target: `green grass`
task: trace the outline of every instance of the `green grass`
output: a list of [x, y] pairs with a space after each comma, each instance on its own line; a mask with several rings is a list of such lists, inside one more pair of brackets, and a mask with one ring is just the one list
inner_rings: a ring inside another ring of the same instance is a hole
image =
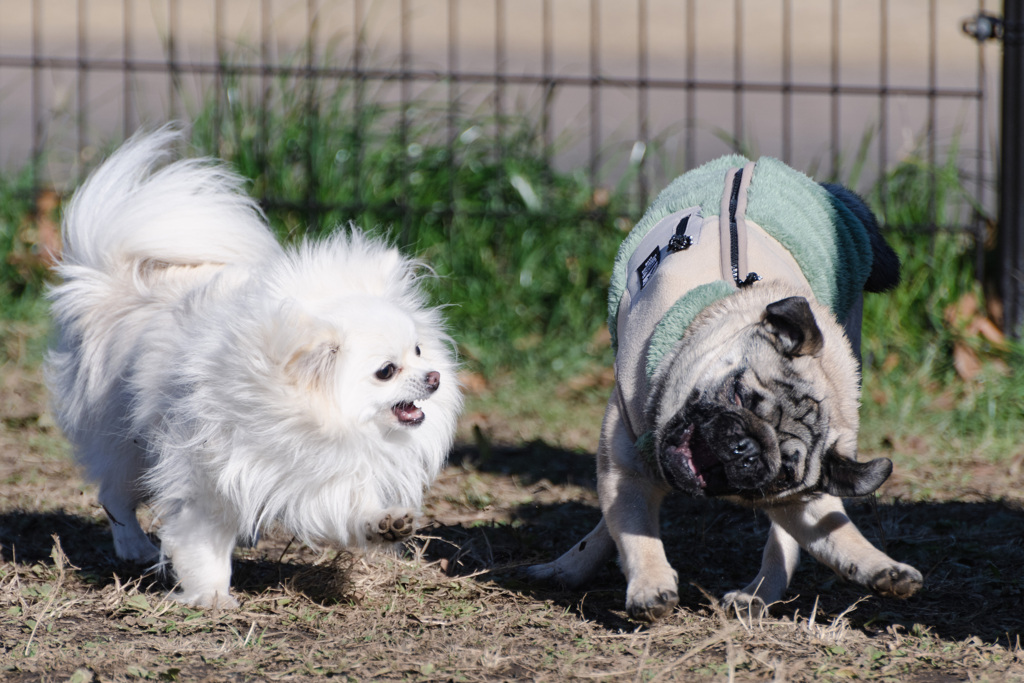
[[[611, 351], [603, 336], [606, 292], [614, 253], [638, 212], [629, 202], [628, 179], [611, 192], [596, 190], [582, 172], [560, 172], [550, 164], [533, 120], [515, 115], [500, 121], [462, 114], [455, 118], [425, 100], [410, 103], [404, 111], [380, 93], [280, 78], [263, 97], [229, 81], [225, 105], [203, 107], [191, 128], [195, 150], [223, 157], [251, 180], [251, 193], [265, 200], [270, 221], [283, 240], [322, 234], [350, 222], [389, 235], [400, 246], [423, 259], [438, 275], [430, 282], [436, 302], [443, 304], [465, 368], [488, 378], [490, 387], [469, 408], [507, 416], [552, 439], [589, 416], [607, 389], [607, 381], [564, 388], [611, 365]], [[884, 451], [905, 437], [922, 436], [949, 452], [1011, 457], [1024, 422], [1024, 354], [1019, 343], [999, 347], [944, 321], [944, 311], [968, 293], [985, 300], [976, 276], [974, 240], [966, 234], [914, 232], [913, 225], [956, 222], [955, 207], [970, 199], [957, 170], [957, 145], [935, 168], [913, 155], [896, 165], [868, 198], [889, 228], [888, 237], [903, 260], [903, 283], [892, 294], [868, 296], [865, 308], [863, 446]], [[0, 178], [0, 361], [22, 358], [38, 364], [46, 334], [41, 276], [13, 268], [5, 256], [18, 247], [19, 229], [29, 212], [27, 176]], [[974, 350], [986, 366], [978, 380], [964, 383], [953, 368], [953, 347], [959, 343]], [[846, 167], [847, 183], [858, 184], [870, 130]]]
[[30, 174], [23, 173], [15, 176], [0, 175], [0, 369], [12, 363], [32, 368], [40, 363], [47, 339], [47, 306], [42, 297], [46, 273], [38, 268], [28, 268], [15, 265], [16, 260], [11, 258], [13, 254], [23, 253], [32, 247], [24, 242], [24, 230], [32, 210]]
[[[969, 195], [956, 169], [956, 145], [937, 169], [913, 155], [899, 163], [869, 197], [888, 227], [887, 237], [901, 258], [903, 281], [895, 291], [882, 295], [868, 295], [865, 300], [863, 353], [864, 367], [863, 447], [885, 449], [897, 438], [922, 437], [954, 458], [963, 456], [999, 459], [1017, 455], [1020, 435], [1024, 429], [1024, 347], [1019, 343], [993, 344], [966, 328], [966, 322], [949, 324], [945, 312], [966, 297], [975, 296], [984, 315], [986, 297], [977, 277], [975, 240], [966, 233], [919, 233], [912, 227], [931, 223], [930, 211], [934, 211], [934, 222], [940, 225], [955, 222], [954, 208]], [[973, 350], [982, 363], [982, 373], [972, 381], [965, 381], [954, 368], [953, 351], [956, 343]], [[935, 188], [934, 203], [929, 207], [929, 189]], [[888, 196], [880, 197], [883, 186]]]
[[[287, 239], [307, 233], [319, 234], [351, 221], [365, 228], [386, 231], [401, 246], [425, 259], [439, 276], [432, 284], [437, 301], [450, 305], [447, 315], [469, 368], [490, 374], [513, 368], [520, 374], [570, 376], [594, 361], [591, 339], [603, 326], [609, 267], [623, 233], [618, 217], [624, 212], [622, 195], [598, 199], [583, 173], [558, 173], [545, 158], [537, 129], [523, 116], [501, 120], [501, 138], [495, 138], [496, 121], [461, 117], [453, 126], [446, 113], [420, 101], [404, 111], [408, 127], [404, 134], [397, 123], [404, 114], [400, 108], [373, 103], [373, 94], [361, 95], [348, 87], [310, 93], [294, 81], [283, 79], [270, 91], [268, 108], [262, 107], [256, 95], [237, 88], [224, 109], [206, 108], [195, 122], [193, 140], [198, 149], [225, 157], [253, 181], [253, 194], [279, 200], [268, 204], [268, 214], [276, 230]], [[273, 132], [266, 146], [257, 144], [262, 125]], [[332, 209], [316, 215], [305, 208], [310, 201]], [[607, 352], [595, 358], [603, 364], [611, 360]], [[308, 102], [318, 103], [310, 114]]]

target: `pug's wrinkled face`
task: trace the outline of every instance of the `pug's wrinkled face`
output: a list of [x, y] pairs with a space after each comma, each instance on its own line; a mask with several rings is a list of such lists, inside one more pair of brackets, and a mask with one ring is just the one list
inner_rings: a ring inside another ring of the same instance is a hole
[[[805, 297], [791, 297], [767, 304], [752, 321], [711, 326], [681, 344], [666, 368], [655, 376], [648, 412], [655, 415], [655, 457], [662, 476], [674, 488], [695, 495], [732, 497], [752, 504], [778, 502], [803, 493], [822, 491], [842, 496], [864, 495], [877, 489], [891, 473], [891, 461], [882, 459], [860, 464], [853, 459], [856, 433], [856, 364], [840, 363], [840, 370], [853, 376], [840, 383], [828, 375], [835, 370], [820, 360], [826, 340]], [[835, 392], [852, 390], [853, 419], [839, 419], [840, 401]], [[842, 333], [830, 343], [846, 344]]]

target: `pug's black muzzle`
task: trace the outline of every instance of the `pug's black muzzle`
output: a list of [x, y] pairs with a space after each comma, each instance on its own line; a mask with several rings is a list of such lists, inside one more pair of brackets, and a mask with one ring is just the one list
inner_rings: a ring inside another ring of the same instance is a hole
[[701, 404], [692, 407], [668, 428], [658, 450], [659, 463], [669, 483], [680, 490], [714, 496], [750, 494], [767, 489], [779, 473], [780, 466], [777, 444], [773, 433], [759, 418], [743, 408], [713, 404]]

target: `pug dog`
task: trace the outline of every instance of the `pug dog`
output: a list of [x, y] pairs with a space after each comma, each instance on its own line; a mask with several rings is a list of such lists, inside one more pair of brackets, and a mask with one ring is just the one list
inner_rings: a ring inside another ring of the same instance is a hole
[[883, 239], [872, 213], [857, 195], [841, 186], [820, 184], [775, 159], [728, 156], [682, 175], [663, 191], [624, 241], [615, 262], [609, 296], [609, 325], [616, 353], [616, 382], [605, 413], [597, 456], [601, 520], [593, 531], [555, 561], [527, 569], [529, 577], [575, 587], [585, 583], [616, 550], [627, 581], [626, 608], [631, 618], [649, 622], [670, 613], [678, 603], [678, 576], [668, 562], [659, 533], [659, 507], [671, 490], [698, 497], [718, 497], [763, 510], [772, 522], [759, 573], [746, 587], [724, 595], [723, 604], [739, 612], [759, 614], [784, 596], [803, 549], [844, 578], [886, 596], [908, 598], [922, 586], [922, 573], [887, 556], [869, 543], [846, 515], [841, 498], [869, 495], [882, 485], [893, 469], [888, 459], [857, 462], [860, 326], [863, 291], [882, 292], [899, 282], [899, 259]]

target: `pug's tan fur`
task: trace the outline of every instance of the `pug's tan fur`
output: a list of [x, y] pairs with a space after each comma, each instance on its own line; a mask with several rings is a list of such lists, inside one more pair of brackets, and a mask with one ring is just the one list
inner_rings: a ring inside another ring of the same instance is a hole
[[[891, 559], [868, 542], [847, 516], [840, 498], [821, 489], [822, 468], [836, 462], [845, 467], [856, 455], [859, 395], [857, 360], [848, 338], [859, 340], [859, 305], [845, 332], [826, 308], [817, 303], [810, 291], [780, 280], [746, 288], [708, 307], [698, 316], [647, 386], [637, 392], [650, 397], [637, 425], [623, 419], [624, 405], [615, 387], [605, 413], [598, 453], [598, 490], [603, 517], [594, 530], [557, 560], [529, 569], [533, 579], [554, 579], [571, 588], [585, 583], [617, 549], [627, 584], [626, 609], [633, 618], [652, 621], [671, 611], [678, 602], [677, 575], [668, 562], [659, 532], [659, 511], [663, 498], [671, 489], [655, 463], [638, 451], [630, 431], [658, 430], [691, 393], [713, 385], [741, 365], [755, 367], [761, 375], [795, 374], [815, 392], [824, 416], [825, 445], [799, 464], [800, 474], [795, 485], [757, 498], [725, 496], [764, 510], [772, 523], [759, 574], [744, 588], [725, 594], [724, 603], [737, 609], [758, 611], [782, 598], [795, 569], [801, 547], [845, 579], [865, 586], [885, 596], [908, 597], [920, 588], [923, 576], [914, 568]], [[773, 348], [765, 311], [770, 304], [791, 297], [806, 299], [823, 341], [817, 351], [789, 356]], [[854, 465], [861, 468], [874, 467], [883, 482], [891, 464]]]

